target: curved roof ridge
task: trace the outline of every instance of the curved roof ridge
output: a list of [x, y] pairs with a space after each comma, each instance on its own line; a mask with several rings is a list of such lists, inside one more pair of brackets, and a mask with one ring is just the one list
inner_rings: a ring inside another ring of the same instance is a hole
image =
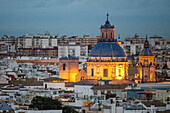
[[89, 56], [92, 57], [98, 57], [96, 56], [105, 57], [126, 57], [126, 55], [124, 51], [120, 45], [118, 43], [114, 42], [100, 42], [96, 44], [92, 49]]

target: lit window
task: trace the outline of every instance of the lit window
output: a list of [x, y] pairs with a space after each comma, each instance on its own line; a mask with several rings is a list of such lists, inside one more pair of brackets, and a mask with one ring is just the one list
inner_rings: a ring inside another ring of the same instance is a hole
[[103, 71], [103, 75], [104, 77], [108, 77], [108, 69], [104, 69]]

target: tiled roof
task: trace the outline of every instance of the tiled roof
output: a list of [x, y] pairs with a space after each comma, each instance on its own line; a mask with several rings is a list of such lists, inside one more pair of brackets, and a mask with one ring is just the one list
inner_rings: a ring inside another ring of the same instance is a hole
[[48, 81], [53, 80], [67, 80], [65, 79], [64, 79], [56, 77], [49, 77], [51, 78], [46, 78], [42, 80]]
[[116, 42], [109, 42], [111, 43], [107, 42], [100, 42], [96, 44], [92, 49], [89, 56], [92, 57], [126, 57], [126, 55], [122, 47], [120, 47], [120, 45]]
[[9, 105], [5, 102], [0, 101], [0, 110], [14, 110], [9, 106], [7, 106]]
[[98, 80], [82, 80], [84, 81], [80, 81], [72, 83], [66, 85], [66, 87], [74, 87], [74, 85], [96, 85], [98, 82]]
[[123, 84], [121, 85], [96, 85], [91, 88], [92, 89], [96, 90], [101, 89], [123, 89], [127, 87], [127, 85]]
[[139, 56], [154, 56], [149, 48], [145, 48], [140, 52]]
[[166, 104], [165, 103], [158, 101], [149, 101], [145, 102], [142, 102], [145, 106], [150, 107], [152, 106], [150, 105], [154, 105], [156, 107], [163, 107], [164, 106], [165, 108]]

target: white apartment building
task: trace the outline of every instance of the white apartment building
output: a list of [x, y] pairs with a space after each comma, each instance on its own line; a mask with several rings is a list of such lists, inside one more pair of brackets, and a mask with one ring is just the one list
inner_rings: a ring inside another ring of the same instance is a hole
[[156, 35], [152, 36], [154, 37], [149, 37], [149, 42], [152, 47], [156, 46], [155, 45], [155, 42], [163, 39], [163, 38]]
[[57, 38], [53, 36], [50, 38], [50, 46], [52, 46], [53, 47], [58, 45], [57, 42]]
[[32, 38], [27, 38], [26, 36], [25, 40], [25, 44], [24, 47], [26, 48], [27, 47], [31, 47], [32, 45]]
[[41, 48], [50, 47], [50, 46], [52, 47], [57, 46], [57, 38], [56, 36], [52, 36], [48, 34], [42, 34], [44, 35], [38, 34], [34, 35], [26, 34], [27, 35], [18, 38], [18, 48], [31, 48], [29, 47]]
[[88, 56], [88, 46], [86, 45], [79, 45], [73, 44], [69, 44], [67, 45], [58, 45], [58, 57], [61, 58], [62, 56], [66, 56], [71, 55], [69, 56], [74, 56], [84, 59], [82, 58], [87, 58]]
[[128, 55], [134, 55], [139, 54], [142, 49], [143, 49], [144, 45], [143, 43], [137, 43], [139, 44], [134, 43], [133, 45], [130, 41], [124, 41], [124, 44], [121, 44], [123, 48], [127, 54]]
[[74, 90], [78, 97], [78, 98], [82, 98], [86, 97], [95, 96], [93, 94], [93, 90], [91, 88], [94, 86], [92, 85], [74, 85]]

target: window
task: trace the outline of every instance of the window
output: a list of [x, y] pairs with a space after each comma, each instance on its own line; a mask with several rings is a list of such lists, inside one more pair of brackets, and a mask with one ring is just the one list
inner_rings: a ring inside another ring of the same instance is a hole
[[101, 94], [103, 95], [105, 91], [103, 90], [101, 90]]
[[120, 78], [121, 76], [121, 69], [118, 69], [119, 75]]
[[84, 110], [82, 110], [82, 113], [86, 113], [86, 111]]
[[96, 71], [97, 69], [97, 75], [100, 71], [100, 67], [98, 65], [97, 67]]
[[103, 38], [104, 34], [103, 32], [102, 34], [102, 38]]
[[112, 31], [111, 33], [111, 39], [112, 37]]
[[106, 39], [107, 37], [107, 32], [106, 34]]
[[108, 69], [104, 69], [103, 71], [103, 75], [104, 77], [108, 77]]
[[97, 91], [93, 91], [95, 96], [96, 94], [97, 96]]
[[66, 64], [63, 64], [63, 70], [65, 70], [65, 68]]
[[94, 76], [94, 69], [91, 69], [91, 76]]

